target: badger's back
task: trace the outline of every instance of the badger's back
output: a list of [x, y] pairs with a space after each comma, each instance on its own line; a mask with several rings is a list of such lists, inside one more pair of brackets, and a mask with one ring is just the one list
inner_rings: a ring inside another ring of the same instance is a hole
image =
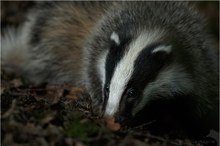
[[83, 52], [82, 48], [85, 44], [86, 40], [92, 31], [97, 22], [104, 15], [105, 11], [110, 4], [107, 2], [38, 2], [35, 8], [30, 11], [24, 24], [17, 29], [9, 28], [3, 37], [2, 52], [3, 52], [2, 59], [2, 65], [9, 71], [15, 72], [37, 84], [48, 83], [53, 83], [60, 84], [65, 82], [67, 83], [78, 84], [81, 75]]

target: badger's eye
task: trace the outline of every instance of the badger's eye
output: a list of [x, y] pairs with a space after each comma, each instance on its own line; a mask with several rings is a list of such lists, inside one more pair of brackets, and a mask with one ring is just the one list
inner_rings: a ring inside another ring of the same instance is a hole
[[136, 97], [137, 93], [138, 92], [134, 89], [132, 88], [128, 90], [127, 95], [128, 98], [132, 98]]
[[109, 91], [109, 85], [107, 83], [104, 88], [104, 91], [105, 97], [108, 97]]

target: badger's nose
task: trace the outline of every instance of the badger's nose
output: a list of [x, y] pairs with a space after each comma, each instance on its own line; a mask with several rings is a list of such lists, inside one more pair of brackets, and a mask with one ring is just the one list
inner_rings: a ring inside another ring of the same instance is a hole
[[129, 112], [124, 112], [126, 111], [122, 112], [118, 111], [114, 116], [116, 122], [120, 123], [121, 124], [126, 124], [124, 125], [130, 124], [133, 120], [133, 118]]
[[115, 121], [118, 123], [124, 123], [125, 119], [125, 118], [117, 116], [116, 118], [115, 116]]

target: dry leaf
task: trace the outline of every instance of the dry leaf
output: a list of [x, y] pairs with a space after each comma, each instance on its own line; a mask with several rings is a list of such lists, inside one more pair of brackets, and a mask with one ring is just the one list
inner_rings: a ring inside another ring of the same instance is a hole
[[121, 127], [121, 125], [115, 121], [115, 118], [106, 118], [105, 121], [107, 128], [111, 129], [113, 131], [118, 131]]

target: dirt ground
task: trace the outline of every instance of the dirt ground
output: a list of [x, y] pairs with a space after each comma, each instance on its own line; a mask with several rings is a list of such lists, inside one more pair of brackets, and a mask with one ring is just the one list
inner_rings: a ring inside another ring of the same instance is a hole
[[2, 126], [1, 132], [2, 144], [5, 146], [57, 146], [61, 145], [70, 146], [75, 145], [79, 146], [90, 145], [95, 145], [99, 146], [108, 145], [114, 145], [125, 146], [129, 145], [136, 146], [147, 146], [174, 145], [178, 145], [184, 142], [188, 145], [192, 144], [189, 141], [173, 140], [172, 141], [165, 138], [154, 136], [147, 133], [140, 133], [126, 129], [117, 131], [120, 127], [120, 125], [116, 123], [111, 119], [104, 120], [97, 117], [92, 114], [91, 109], [90, 99], [89, 95], [79, 88], [73, 87], [69, 85], [55, 86], [41, 86], [36, 87], [29, 84], [25, 84], [25, 81], [20, 78], [12, 78], [11, 76], [7, 76], [4, 72], [1, 72], [2, 76], [1, 93], [1, 121]]
[[[4, 146], [105, 146], [166, 146], [195, 145], [199, 146], [206, 145], [201, 141], [191, 141], [186, 139], [182, 140], [177, 139], [173, 140], [166, 137], [160, 137], [152, 135], [146, 131], [140, 131], [143, 129], [132, 129], [124, 128], [119, 124], [114, 122], [114, 119], [102, 119], [96, 116], [92, 113], [91, 100], [88, 94], [83, 89], [69, 85], [53, 86], [45, 85], [37, 86], [27, 83], [27, 81], [15, 75], [8, 74], [4, 72], [4, 68], [1, 68], [1, 144]], [[19, 26], [25, 19], [25, 15], [29, 8], [33, 7], [36, 3], [28, 1], [30, 2], [1, 2], [1, 33], [7, 26]], [[218, 45], [219, 28], [218, 19], [219, 17], [218, 12], [219, 6], [218, 2], [198, 2], [198, 7], [207, 17], [210, 23], [209, 24], [210, 31], [216, 39], [216, 45]], [[209, 145], [216, 145], [216, 143], [214, 142]]]

